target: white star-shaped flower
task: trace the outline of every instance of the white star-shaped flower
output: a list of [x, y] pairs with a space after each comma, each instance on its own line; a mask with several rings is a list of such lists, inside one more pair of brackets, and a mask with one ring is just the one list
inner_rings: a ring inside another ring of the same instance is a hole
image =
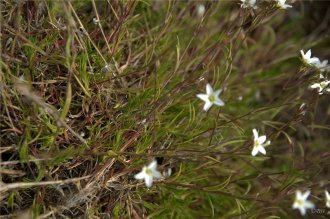
[[311, 50], [309, 49], [305, 54], [303, 50], [300, 50], [300, 52], [302, 56], [303, 60], [304, 63], [308, 65], [315, 66], [319, 63], [320, 63], [320, 62], [319, 58], [315, 57], [311, 57]]
[[243, 3], [241, 3], [241, 8], [250, 8], [257, 9], [256, 2], [256, 0], [239, 0]]
[[314, 208], [315, 205], [310, 201], [307, 200], [308, 196], [309, 196], [310, 192], [309, 190], [302, 194], [300, 190], [297, 190], [295, 200], [292, 206], [293, 209], [299, 209], [301, 214], [301, 215], [305, 215], [307, 209], [311, 209]]
[[203, 17], [205, 12], [205, 8], [204, 4], [198, 4], [197, 7], [197, 16], [199, 17]]
[[286, 4], [285, 5], [286, 0], [276, 0], [277, 2], [277, 6], [282, 9], [292, 8], [291, 7], [293, 6]]
[[330, 92], [330, 88], [327, 88], [330, 83], [330, 81], [329, 80], [325, 80], [319, 83], [315, 83], [310, 86], [313, 89], [318, 89], [319, 95], [322, 95], [324, 91], [329, 92]]
[[163, 178], [163, 177], [159, 171], [157, 171], [157, 161], [153, 160], [148, 166], [144, 166], [142, 169], [142, 171], [135, 175], [135, 179], [142, 180], [140, 179], [144, 179], [146, 185], [149, 189], [151, 187], [153, 182], [153, 178], [157, 178], [159, 179]]
[[206, 87], [206, 94], [197, 94], [198, 99], [199, 98], [205, 102], [205, 104], [203, 108], [204, 111], [208, 111], [213, 104], [220, 106], [224, 106], [225, 104], [219, 97], [219, 96], [222, 91], [222, 89], [217, 89], [219, 90], [214, 91], [210, 84], [207, 84]]
[[97, 25], [101, 22], [96, 18], [94, 16], [93, 21], [93, 22], [96, 26]]
[[321, 62], [320, 60], [316, 63], [315, 64], [316, 69], [317, 68], [322, 72], [326, 70], [327, 70], [328, 64], [328, 60], [325, 60]]
[[251, 154], [253, 155], [251, 156], [256, 156], [258, 153], [259, 152], [265, 155], [266, 153], [265, 146], [268, 146], [270, 143], [270, 141], [267, 141], [266, 143], [266, 136], [264, 135], [259, 137], [256, 129], [253, 129], [254, 141], [253, 149]]

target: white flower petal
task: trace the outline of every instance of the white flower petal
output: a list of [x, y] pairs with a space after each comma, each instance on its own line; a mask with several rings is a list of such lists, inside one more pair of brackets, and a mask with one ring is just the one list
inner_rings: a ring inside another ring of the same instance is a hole
[[214, 102], [214, 104], [220, 106], [224, 106], [225, 104], [222, 100], [217, 97], [216, 98]]
[[327, 67], [328, 60], [324, 60], [324, 61], [321, 62], [321, 61], [318, 63], [316, 63], [316, 67], [323, 71], [326, 69], [323, 69]]
[[137, 179], [140, 180], [144, 178], [145, 178], [146, 175], [144, 171], [142, 171], [140, 172], [134, 176], [136, 180]]
[[206, 102], [205, 103], [203, 109], [204, 111], [208, 111], [213, 104], [209, 101], [208, 101]]
[[302, 194], [300, 190], [297, 190], [296, 193], [296, 200], [301, 199], [302, 199]]
[[153, 170], [155, 170], [157, 167], [157, 162], [158, 161], [154, 160], [148, 165], [148, 169]]
[[285, 4], [283, 5], [284, 9], [291, 8], [292, 8], [292, 6], [287, 4]]
[[254, 138], [255, 140], [258, 139], [258, 133], [256, 129], [251, 130], [253, 131]]
[[301, 215], [305, 215], [306, 213], [306, 209], [304, 207], [300, 206], [299, 209], [301, 213]]
[[294, 202], [292, 206], [292, 209], [296, 209], [300, 207], [300, 204], [299, 206], [297, 202]]
[[148, 176], [148, 174], [145, 178], [145, 183], [148, 188], [150, 188], [152, 185], [153, 181], [153, 177], [152, 176]]
[[162, 174], [158, 171], [157, 170], [153, 170], [152, 175], [153, 177], [158, 178], [158, 179], [163, 178]]
[[168, 177], [172, 175], [172, 169], [170, 167], [167, 172], [167, 175]]
[[256, 156], [257, 155], [259, 151], [257, 147], [253, 147], [252, 153], [251, 154], [252, 156]]
[[259, 146], [258, 148], [259, 152], [260, 152], [265, 155], [266, 155], [266, 151], [264, 147], [263, 146]]
[[300, 53], [303, 58], [305, 58], [305, 55], [303, 50], [300, 50]]
[[215, 91], [214, 92], [214, 96], [217, 97], [221, 94], [222, 90], [223, 89], [219, 89]]
[[293, 6], [286, 4], [285, 5], [286, 0], [277, 0], [277, 3], [278, 7], [282, 8], [283, 9], [291, 8]]
[[309, 62], [310, 64], [314, 64], [319, 65], [320, 63], [320, 62], [319, 58], [315, 57], [311, 58], [310, 57]]
[[327, 200], [329, 200], [330, 199], [330, 195], [328, 191], [326, 189], [325, 191], [325, 195]]
[[301, 198], [305, 200], [307, 199], [310, 194], [310, 192], [308, 189], [306, 192], [302, 194]]
[[315, 207], [315, 206], [312, 202], [307, 200], [306, 202], [305, 200], [304, 206], [305, 208], [309, 208], [310, 209]]
[[250, 7], [255, 9], [258, 7], [254, 4], [256, 4], [256, 0], [241, 0], [242, 4], [241, 2], [241, 6], [242, 8], [246, 8]]
[[196, 96], [202, 100], [206, 102], [210, 101], [209, 100], [209, 96], [206, 94], [197, 94]]
[[317, 88], [321, 88], [320, 84], [319, 83], [315, 83], [310, 86], [310, 87], [314, 89]]
[[204, 15], [205, 11], [205, 6], [202, 4], [198, 4], [197, 9], [197, 13], [198, 17], [202, 17]]
[[209, 95], [214, 93], [212, 88], [210, 84], [208, 83], [206, 86], [206, 93]]
[[263, 144], [266, 140], [266, 136], [264, 134], [262, 137], [261, 135], [258, 139], [259, 144]]

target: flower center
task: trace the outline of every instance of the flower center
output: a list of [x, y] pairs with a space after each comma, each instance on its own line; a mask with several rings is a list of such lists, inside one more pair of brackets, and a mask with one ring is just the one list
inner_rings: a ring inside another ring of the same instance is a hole
[[147, 175], [151, 176], [152, 174], [152, 170], [150, 169], [146, 169], [145, 171]]
[[259, 147], [260, 145], [258, 140], [255, 140], [254, 143], [254, 147]]
[[304, 205], [304, 201], [300, 199], [296, 200], [295, 199], [296, 204], [300, 206], [303, 206]]
[[326, 82], [321, 82], [320, 85], [320, 86], [323, 90], [327, 85]]
[[215, 97], [212, 93], [212, 95], [209, 95], [209, 98], [210, 102], [214, 103], [213, 102], [215, 101]]

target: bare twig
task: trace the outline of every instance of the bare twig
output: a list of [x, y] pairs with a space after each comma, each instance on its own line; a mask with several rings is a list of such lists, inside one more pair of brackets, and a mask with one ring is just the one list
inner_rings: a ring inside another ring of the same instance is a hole
[[51, 181], [35, 182], [20, 182], [7, 184], [3, 183], [1, 183], [0, 192], [4, 192], [12, 190], [19, 189], [27, 188], [39, 186], [53, 185], [66, 184], [76, 182], [81, 180], [86, 179], [90, 177], [90, 175], [81, 177], [77, 178], [73, 178], [64, 180]]

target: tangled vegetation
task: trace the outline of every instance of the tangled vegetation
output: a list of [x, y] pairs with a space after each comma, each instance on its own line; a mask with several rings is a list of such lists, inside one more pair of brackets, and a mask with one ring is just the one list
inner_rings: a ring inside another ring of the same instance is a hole
[[[0, 75], [1, 107], [1, 127], [0, 212], [1, 218], [267, 218], [300, 218], [301, 212], [292, 208], [296, 191], [311, 192], [308, 199], [316, 206], [305, 213], [312, 218], [328, 218], [330, 210], [325, 204], [325, 190], [330, 191], [329, 93], [320, 94], [310, 86], [327, 77], [327, 65], [324, 70], [313, 64], [313, 58], [305, 55], [309, 49], [322, 61], [328, 57], [330, 41], [329, 29], [330, 11], [326, 1], [288, 1], [292, 8], [283, 9], [272, 0], [259, 0], [254, 7], [235, 1], [155, 1], [143, 0], [15, 1], [5, 0], [1, 3], [1, 71]], [[213, 89], [209, 98], [202, 96], [208, 83]], [[146, 180], [151, 172], [157, 177], [146, 185], [142, 179]], [[213, 106], [205, 108], [203, 100]]]

